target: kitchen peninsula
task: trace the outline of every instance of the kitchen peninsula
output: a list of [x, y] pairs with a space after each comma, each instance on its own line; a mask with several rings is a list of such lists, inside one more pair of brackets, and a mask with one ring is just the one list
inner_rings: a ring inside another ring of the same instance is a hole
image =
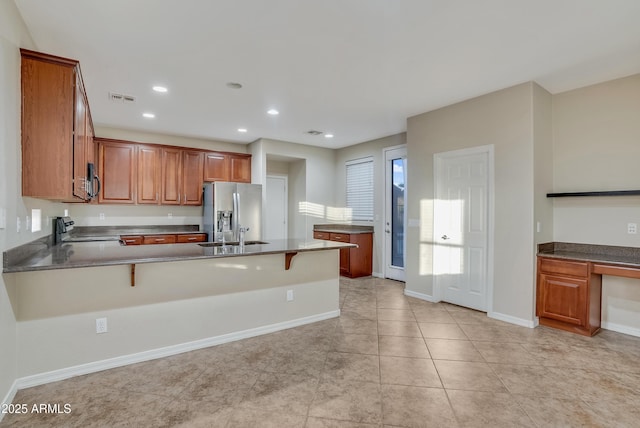
[[[4, 255], [3, 274], [18, 325], [18, 342], [25, 352], [19, 368], [19, 388], [192, 350], [339, 316], [338, 272], [339, 249], [354, 245], [329, 241], [282, 240], [262, 244], [223, 247], [192, 243], [156, 245], [124, 246], [117, 241], [76, 242], [47, 246], [19, 261]], [[108, 333], [96, 334], [96, 319], [108, 319]], [[131, 287], [131, 267], [135, 264], [135, 287]]]

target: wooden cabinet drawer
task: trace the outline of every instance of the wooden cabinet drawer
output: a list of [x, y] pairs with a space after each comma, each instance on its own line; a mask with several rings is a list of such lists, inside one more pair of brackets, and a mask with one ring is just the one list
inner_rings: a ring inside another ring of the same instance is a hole
[[589, 268], [587, 262], [570, 261], [558, 259], [550, 259], [540, 258], [540, 270], [541, 272], [575, 276], [585, 278], [589, 276]]
[[163, 244], [176, 243], [177, 240], [176, 235], [162, 234], [157, 235], [145, 235], [143, 239], [143, 244], [147, 245], [150, 244]]
[[329, 240], [330, 240], [330, 234], [331, 233], [327, 232], [314, 231], [313, 235], [314, 239]]
[[120, 236], [120, 240], [122, 241], [124, 245], [142, 245], [143, 243], [143, 236], [139, 235], [132, 235], [130, 236]]
[[202, 233], [197, 233], [193, 234], [181, 234], [177, 235], [177, 242], [180, 243], [189, 243], [202, 242], [206, 241], [206, 234]]
[[334, 233], [330, 233], [330, 239], [331, 241], [344, 242], [350, 242], [350, 235], [348, 234]]

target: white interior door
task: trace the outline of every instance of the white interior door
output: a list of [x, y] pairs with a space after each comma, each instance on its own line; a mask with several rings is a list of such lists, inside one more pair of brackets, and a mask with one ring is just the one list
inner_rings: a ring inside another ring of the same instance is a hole
[[384, 237], [385, 258], [384, 277], [405, 282], [405, 246], [406, 212], [405, 208], [406, 192], [406, 170], [407, 166], [406, 155], [406, 146], [386, 149], [384, 152], [385, 160], [385, 200]]
[[492, 152], [488, 147], [435, 154], [435, 186], [436, 196], [434, 206], [434, 274], [436, 289], [442, 300], [459, 305], [487, 312], [489, 244], [489, 212], [490, 173]]
[[266, 181], [266, 186], [265, 233], [264, 240], [283, 239], [287, 239], [287, 211], [288, 209], [287, 176], [267, 176]]

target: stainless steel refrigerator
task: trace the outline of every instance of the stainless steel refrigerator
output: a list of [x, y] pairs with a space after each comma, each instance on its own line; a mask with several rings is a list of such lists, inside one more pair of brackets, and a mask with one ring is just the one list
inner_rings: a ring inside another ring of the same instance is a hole
[[203, 211], [203, 226], [210, 242], [220, 241], [224, 238], [225, 242], [239, 242], [239, 228], [248, 228], [245, 237], [245, 241], [262, 240], [261, 226], [262, 220], [262, 185], [230, 182], [211, 182], [204, 184]]

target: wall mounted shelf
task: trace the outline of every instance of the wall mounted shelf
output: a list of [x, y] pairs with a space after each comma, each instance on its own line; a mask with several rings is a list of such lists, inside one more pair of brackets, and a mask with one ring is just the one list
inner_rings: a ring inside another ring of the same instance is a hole
[[629, 196], [640, 195], [640, 190], [623, 190], [619, 191], [602, 191], [580, 192], [571, 192], [551, 193], [547, 193], [546, 197], [590, 197], [597, 196], [595, 197], [606, 196]]

